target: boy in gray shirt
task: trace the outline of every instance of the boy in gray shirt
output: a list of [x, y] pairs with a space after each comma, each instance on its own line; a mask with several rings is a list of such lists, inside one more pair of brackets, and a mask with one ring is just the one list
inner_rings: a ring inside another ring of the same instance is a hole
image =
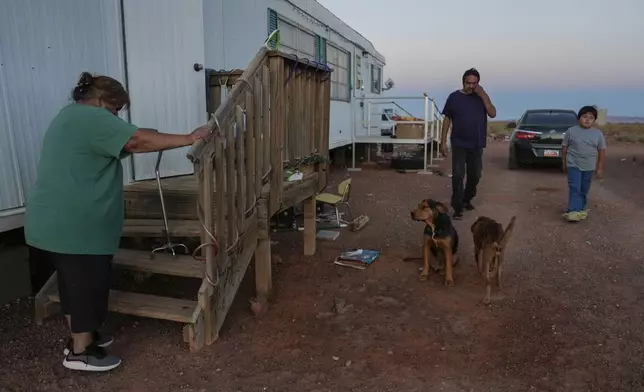
[[564, 137], [562, 144], [562, 159], [563, 171], [567, 173], [569, 189], [569, 199], [567, 212], [563, 217], [569, 221], [576, 222], [587, 218], [586, 202], [588, 193], [591, 185], [593, 174], [598, 178], [603, 178], [606, 143], [603, 133], [593, 126], [597, 118], [597, 109], [591, 106], [583, 106], [578, 113], [579, 125], [569, 128]]

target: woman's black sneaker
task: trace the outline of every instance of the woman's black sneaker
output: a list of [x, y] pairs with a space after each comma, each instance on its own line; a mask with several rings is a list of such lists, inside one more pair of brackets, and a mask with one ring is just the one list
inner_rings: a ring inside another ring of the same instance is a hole
[[[114, 337], [108, 334], [102, 334], [97, 331], [93, 331], [93, 340], [96, 345], [102, 348], [105, 348], [111, 345], [114, 341]], [[66, 347], [63, 352], [64, 355], [68, 355], [71, 350], [73, 346], [73, 340], [70, 338], [67, 342]]]
[[92, 343], [81, 353], [74, 353], [72, 349], [65, 357], [62, 365], [69, 369], [76, 370], [97, 372], [108, 371], [118, 367], [122, 362], [120, 358], [112, 355], [107, 354], [104, 348], [98, 346], [94, 343]]

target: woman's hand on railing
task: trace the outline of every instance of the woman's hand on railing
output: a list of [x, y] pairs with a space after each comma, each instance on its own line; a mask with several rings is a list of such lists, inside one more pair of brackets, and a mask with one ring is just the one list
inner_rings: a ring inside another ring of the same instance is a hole
[[208, 139], [212, 132], [212, 128], [208, 125], [204, 125], [195, 129], [190, 135], [191, 139], [191, 144], [193, 144], [199, 140], [203, 140]]

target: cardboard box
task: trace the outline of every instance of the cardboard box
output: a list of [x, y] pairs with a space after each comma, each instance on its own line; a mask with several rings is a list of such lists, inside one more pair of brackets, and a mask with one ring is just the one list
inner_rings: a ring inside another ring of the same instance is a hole
[[424, 124], [410, 124], [398, 123], [396, 126], [396, 137], [400, 139], [424, 139]]

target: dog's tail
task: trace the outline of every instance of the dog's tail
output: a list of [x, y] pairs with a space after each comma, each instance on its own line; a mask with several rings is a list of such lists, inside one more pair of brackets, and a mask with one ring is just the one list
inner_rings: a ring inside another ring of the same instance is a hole
[[493, 242], [495, 253], [491, 268], [491, 276], [495, 276], [498, 272], [500, 262], [501, 254], [506, 247], [508, 242], [512, 235], [515, 226], [516, 216], [513, 216], [503, 232], [503, 234], [499, 240]]
[[502, 237], [499, 244], [503, 250], [505, 248], [511, 237], [514, 229], [516, 219], [516, 215], [511, 217], [510, 221], [506, 227]]

